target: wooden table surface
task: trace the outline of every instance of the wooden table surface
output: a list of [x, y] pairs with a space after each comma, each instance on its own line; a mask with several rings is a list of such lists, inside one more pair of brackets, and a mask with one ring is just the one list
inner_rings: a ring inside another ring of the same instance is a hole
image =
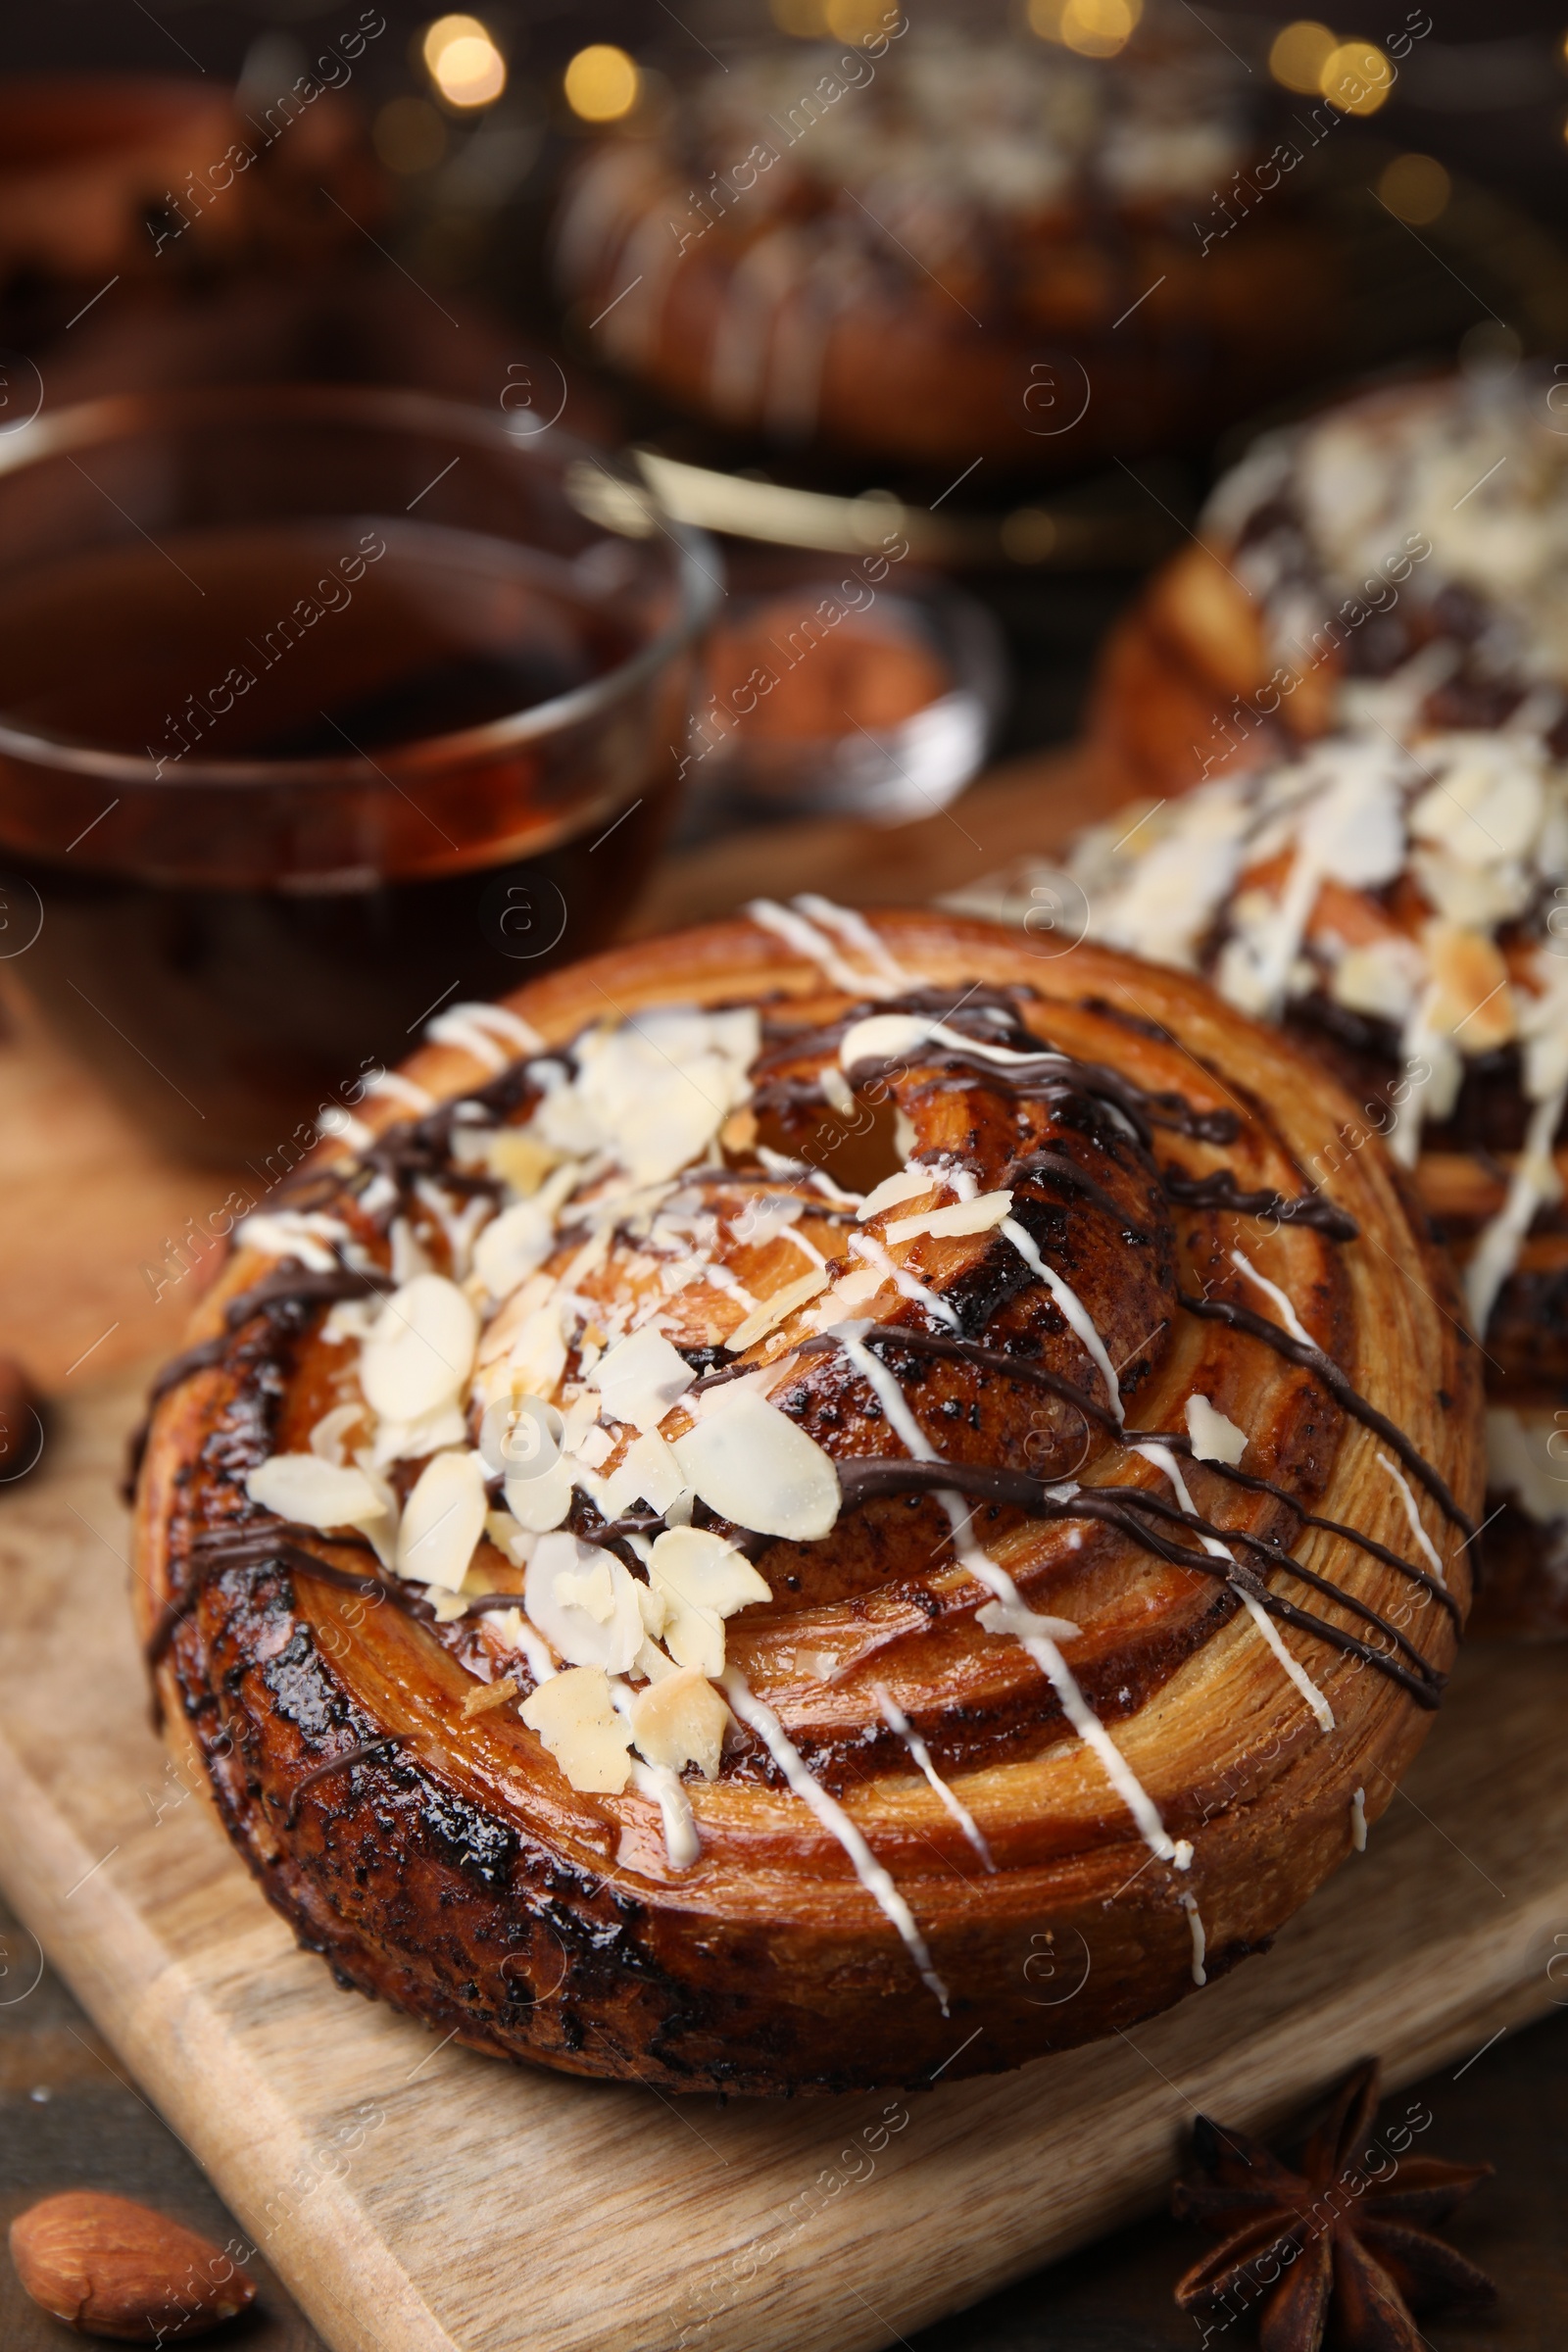
[[[197, 1277], [167, 1280], [171, 1246], [229, 1190], [224, 1174], [172, 1163], [138, 1137], [12, 995], [0, 1056], [0, 1348], [18, 1354], [45, 1393], [175, 1346]], [[1499, 2172], [1450, 2232], [1500, 2283], [1495, 2312], [1468, 2322], [1426, 2321], [1424, 2334], [1438, 2352], [1555, 2352], [1568, 2337], [1568, 2014], [1504, 2035], [1420, 2085], [1436, 2117], [1430, 2153], [1493, 2160]], [[233, 2230], [215, 2192], [47, 1967], [29, 1936], [0, 1907], [0, 2223], [53, 2189], [85, 2184], [144, 2198], [222, 2240]], [[1069, 757], [1026, 763], [976, 786], [951, 811], [891, 831], [838, 822], [733, 837], [664, 863], [630, 927], [640, 932], [722, 912], [760, 889], [780, 896], [807, 886], [863, 903], [916, 900], [962, 884], [1032, 849], [1050, 855], [1091, 808], [1095, 788], [1080, 760]], [[1199, 2341], [1170, 2301], [1170, 2283], [1205, 2241], [1165, 2220], [1131, 2228], [911, 2339], [911, 2352], [1134, 2352]], [[259, 2311], [230, 2333], [251, 2352], [302, 2352], [319, 2341], [276, 2280], [262, 2274]], [[0, 2263], [0, 2344], [9, 2352], [37, 2352], [74, 2339], [26, 2301], [8, 2264]]]

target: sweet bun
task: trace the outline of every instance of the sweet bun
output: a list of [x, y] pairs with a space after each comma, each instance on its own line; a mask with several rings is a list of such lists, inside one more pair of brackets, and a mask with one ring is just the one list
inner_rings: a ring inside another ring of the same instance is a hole
[[564, 187], [555, 233], [557, 278], [594, 352], [689, 413], [743, 436], [922, 465], [992, 461], [1034, 471], [1206, 433], [1284, 384], [1334, 341], [1337, 277], [1329, 243], [1293, 195], [1300, 154], [1286, 141], [1261, 168], [1270, 196], [1238, 232], [1228, 185], [1269, 148], [1251, 116], [1254, 81], [1173, 8], [1148, 18], [1123, 55], [1096, 60], [1034, 40], [1007, 43], [897, 25], [847, 52], [794, 45], [731, 60], [682, 93], [660, 127], [640, 119], [595, 142]]
[[237, 1244], [156, 1394], [135, 1509], [138, 1604], [171, 1737], [191, 1750], [263, 1890], [338, 1975], [479, 2049], [674, 2091], [824, 2092], [993, 2071], [1135, 2024], [1261, 1949], [1382, 1810], [1432, 1720], [1469, 1598], [1469, 1540], [1481, 1489], [1479, 1385], [1437, 1253], [1393, 1163], [1375, 1147], [1311, 1179], [1350, 1108], [1331, 1077], [1190, 977], [1089, 945], [1052, 962], [998, 926], [936, 913], [855, 914], [812, 899], [606, 955], [454, 1017]]
[[1535, 368], [1437, 376], [1381, 387], [1261, 439], [1215, 490], [1192, 544], [1160, 569], [1107, 641], [1091, 700], [1089, 730], [1125, 791], [1183, 792], [1216, 771], [1268, 764], [1333, 729], [1390, 715], [1433, 729], [1496, 727], [1521, 714], [1541, 732], [1560, 729], [1568, 675], [1568, 417], [1554, 405], [1558, 387]]
[[[1377, 1135], [1412, 1172], [1428, 1212], [1455, 1258], [1470, 1327], [1484, 1344], [1491, 1468], [1478, 1628], [1541, 1636], [1568, 1633], [1568, 1224], [1561, 1207], [1568, 1153], [1568, 780], [1547, 737], [1522, 713], [1504, 729], [1431, 729], [1404, 712], [1408, 741], [1397, 739], [1388, 719], [1324, 737], [1290, 760], [1214, 779], [1189, 794], [1118, 813], [1081, 838], [1068, 856], [1068, 893], [1092, 938], [1206, 975], [1237, 1007], [1273, 1022], [1342, 1081], [1354, 1111], [1309, 1171], [1322, 1182]], [[962, 905], [1023, 919], [1042, 886], [1063, 895], [1061, 876], [1029, 866], [963, 895]]]

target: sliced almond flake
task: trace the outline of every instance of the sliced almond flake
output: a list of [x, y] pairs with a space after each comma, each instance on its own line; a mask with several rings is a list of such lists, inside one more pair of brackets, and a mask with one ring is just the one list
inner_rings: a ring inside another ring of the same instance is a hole
[[488, 1366], [505, 1354], [531, 1315], [550, 1300], [555, 1289], [553, 1278], [544, 1272], [531, 1278], [510, 1297], [483, 1331], [475, 1359], [481, 1367]]
[[591, 1385], [597, 1389], [609, 1413], [616, 1420], [627, 1422], [643, 1433], [654, 1430], [692, 1385], [697, 1375], [669, 1340], [647, 1324], [611, 1348], [594, 1368]]
[[731, 1719], [728, 1706], [710, 1681], [696, 1669], [682, 1668], [640, 1690], [632, 1701], [631, 1720], [635, 1745], [649, 1764], [677, 1772], [695, 1763], [710, 1783], [717, 1778], [725, 1731]]
[[507, 1362], [514, 1388], [550, 1400], [562, 1381], [567, 1357], [559, 1302], [548, 1302], [533, 1310], [518, 1327], [508, 1349]]
[[361, 1355], [361, 1387], [375, 1412], [391, 1420], [410, 1422], [458, 1396], [472, 1371], [479, 1325], [473, 1305], [457, 1285], [441, 1275], [420, 1273], [402, 1286], [386, 1303]]
[[411, 1422], [382, 1419], [377, 1422], [372, 1456], [377, 1468], [385, 1468], [398, 1461], [418, 1459], [466, 1443], [466, 1422], [460, 1406], [455, 1399]]
[[491, 1509], [486, 1514], [485, 1533], [491, 1544], [496, 1546], [514, 1568], [524, 1566], [531, 1553], [533, 1538], [509, 1512]]
[[461, 1589], [475, 1547], [483, 1532], [487, 1507], [484, 1465], [477, 1451], [437, 1453], [427, 1464], [406, 1501], [399, 1531], [396, 1564], [399, 1575], [455, 1592]]
[[347, 1402], [331, 1409], [317, 1421], [310, 1434], [310, 1450], [323, 1460], [342, 1467], [345, 1457], [345, 1440], [349, 1433], [367, 1422], [368, 1415], [364, 1402]]
[[725, 1346], [735, 1353], [742, 1353], [828, 1287], [829, 1278], [825, 1270], [813, 1270], [803, 1275], [764, 1300], [728, 1335]]
[[1507, 965], [1497, 945], [1479, 931], [1447, 924], [1429, 924], [1424, 942], [1433, 984], [1425, 1009], [1426, 1022], [1437, 1032], [1453, 1036], [1465, 1054], [1474, 1055], [1509, 1042], [1515, 1034], [1516, 1020]]
[[818, 1306], [813, 1319], [819, 1328], [825, 1328], [845, 1315], [856, 1313], [883, 1289], [886, 1278], [877, 1269], [866, 1267], [852, 1271], [838, 1280]]
[[586, 1792], [619, 1794], [631, 1776], [631, 1727], [615, 1709], [607, 1674], [597, 1666], [573, 1666], [540, 1685], [520, 1705], [520, 1719], [535, 1732], [573, 1788]]
[[582, 1544], [564, 1529], [541, 1535], [527, 1566], [524, 1598], [528, 1619], [569, 1665], [597, 1667], [620, 1675], [632, 1664], [646, 1636], [634, 1581], [620, 1560], [601, 1547]]
[[281, 1518], [325, 1531], [337, 1527], [363, 1527], [385, 1516], [383, 1502], [362, 1470], [335, 1464], [313, 1452], [274, 1454], [248, 1472], [245, 1483], [250, 1497]]
[[543, 1536], [560, 1527], [570, 1510], [573, 1491], [573, 1467], [569, 1458], [561, 1456], [534, 1477], [509, 1477], [503, 1485], [504, 1499], [519, 1530], [530, 1536]]
[[1012, 1192], [1002, 1190], [980, 1195], [975, 1199], [893, 1221], [883, 1228], [888, 1243], [894, 1244], [921, 1237], [950, 1238], [974, 1235], [998, 1227], [1011, 1214]]
[[769, 1586], [740, 1551], [713, 1532], [689, 1528], [667, 1530], [653, 1543], [648, 1561], [650, 1583], [665, 1603], [661, 1633], [666, 1648], [678, 1664], [711, 1676], [721, 1672], [724, 1664], [723, 1621], [740, 1609], [772, 1597]]
[[637, 1437], [609, 1480], [610, 1496], [617, 1516], [641, 1500], [662, 1515], [684, 1490], [684, 1479], [672, 1448], [656, 1431]]
[[578, 1168], [569, 1162], [557, 1168], [532, 1196], [506, 1208], [483, 1229], [473, 1250], [473, 1268], [490, 1296], [498, 1300], [504, 1298], [540, 1266], [556, 1245], [557, 1214], [577, 1181]]
[[822, 1095], [832, 1110], [844, 1118], [855, 1118], [858, 1108], [855, 1097], [842, 1073], [830, 1063], [819, 1071], [818, 1080]]
[[937, 1190], [939, 1179], [931, 1167], [906, 1166], [884, 1179], [863, 1199], [857, 1212], [858, 1221], [863, 1222], [909, 1199], [930, 1194]]
[[512, 1189], [521, 1200], [531, 1199], [561, 1162], [562, 1153], [525, 1130], [514, 1128], [503, 1128], [486, 1137], [484, 1157], [491, 1173]]
[[1185, 1416], [1195, 1458], [1201, 1460], [1217, 1460], [1233, 1466], [1240, 1463], [1248, 1443], [1247, 1434], [1214, 1407], [1210, 1399], [1199, 1393], [1193, 1393], [1186, 1401]]
[[710, 1392], [713, 1407], [690, 1432], [675, 1441], [673, 1447], [687, 1486], [715, 1512], [737, 1525], [789, 1540], [809, 1541], [826, 1535], [836, 1522], [842, 1496], [834, 1461], [793, 1420], [743, 1382]]

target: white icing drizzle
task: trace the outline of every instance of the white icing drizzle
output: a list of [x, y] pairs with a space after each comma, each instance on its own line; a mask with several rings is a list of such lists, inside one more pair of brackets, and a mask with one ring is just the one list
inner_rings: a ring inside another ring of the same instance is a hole
[[749, 902], [744, 910], [757, 925], [771, 932], [798, 955], [816, 964], [833, 985], [858, 1000], [897, 993], [883, 982], [847, 963], [830, 937], [799, 912], [764, 897]]
[[908, 1907], [884, 1866], [877, 1861], [860, 1832], [840, 1805], [808, 1769], [773, 1711], [753, 1692], [737, 1667], [728, 1665], [719, 1681], [734, 1714], [760, 1738], [793, 1793], [803, 1801], [850, 1858], [858, 1879], [898, 1932], [924, 1982], [937, 1998], [945, 2015], [949, 2012], [948, 1989], [935, 1969], [928, 1946]]
[[497, 1041], [471, 1017], [474, 1007], [462, 1004], [447, 1008], [425, 1024], [424, 1036], [431, 1043], [455, 1048], [466, 1053], [493, 1073], [506, 1067], [510, 1057]]
[[[631, 1780], [639, 1793], [659, 1803], [666, 1861], [672, 1871], [683, 1872], [692, 1868], [701, 1856], [702, 1846], [689, 1797], [679, 1775], [667, 1766], [653, 1766], [634, 1756], [631, 1763]], [[626, 1722], [631, 1722], [635, 1694], [620, 1677], [608, 1677], [612, 1704]]]
[[878, 1682], [871, 1685], [885, 1720], [905, 1741], [912, 1759], [941, 1802], [960, 1828], [987, 1871], [994, 1873], [997, 1867], [987, 1840], [973, 1817], [936, 1768], [924, 1740], [883, 1684]]
[[318, 1123], [318, 1134], [324, 1139], [339, 1143], [355, 1153], [361, 1152], [374, 1141], [373, 1130], [341, 1105], [328, 1105], [321, 1111]]
[[1180, 1899], [1188, 1918], [1192, 1948], [1192, 1976], [1194, 1984], [1200, 1988], [1206, 1984], [1207, 1977], [1204, 1963], [1206, 1951], [1206, 1935], [1196, 1899], [1190, 1892], [1184, 1892]]
[[[974, 1544], [972, 1532], [973, 1510], [955, 1489], [938, 1490], [938, 1498], [949, 1518], [959, 1565], [991, 1591], [1011, 1621], [1002, 1628], [1015, 1637], [1047, 1676], [1074, 1732], [1096, 1754], [1152, 1850], [1162, 1859], [1174, 1859], [1177, 1850], [1164, 1829], [1158, 1811], [1085, 1698], [1054, 1637], [1072, 1638], [1078, 1627], [1030, 1612], [1010, 1575]], [[874, 1390], [892, 1427], [915, 1459], [939, 1463], [943, 1458], [922, 1431], [895, 1376], [862, 1343], [868, 1324], [841, 1324], [832, 1333]]]
[[1413, 1540], [1425, 1554], [1440, 1585], [1446, 1585], [1442, 1559], [1421, 1522], [1416, 1498], [1405, 1475], [1391, 1458], [1380, 1452], [1376, 1458], [1399, 1492]]
[[849, 1235], [847, 1245], [849, 1251], [894, 1284], [905, 1298], [922, 1304], [955, 1331], [961, 1330], [960, 1316], [948, 1302], [894, 1260], [885, 1246], [870, 1234], [858, 1232]]
[[1551, 1148], [1568, 1099], [1568, 1086], [1560, 1086], [1533, 1108], [1524, 1147], [1513, 1169], [1503, 1206], [1483, 1230], [1463, 1277], [1472, 1329], [1482, 1337], [1500, 1289], [1512, 1271], [1538, 1208], [1558, 1199], [1562, 1190]]
[[711, 1287], [732, 1298], [749, 1315], [756, 1312], [760, 1303], [728, 1266], [717, 1261], [710, 1260], [702, 1266], [701, 1277]]
[[[1291, 1681], [1295, 1684], [1325, 1736], [1335, 1730], [1335, 1718], [1329, 1700], [1285, 1643], [1271, 1617], [1254, 1596], [1242, 1591], [1238, 1595], [1257, 1630]], [[1142, 1442], [1131, 1448], [1168, 1476], [1180, 1507], [1189, 1512], [1200, 1515], [1171, 1448], [1156, 1442]], [[1224, 1542], [1212, 1536], [1200, 1535], [1200, 1547], [1212, 1557], [1225, 1559], [1236, 1566], [1235, 1554]]]
[[399, 1102], [419, 1115], [427, 1113], [436, 1107], [435, 1098], [425, 1089], [400, 1072], [380, 1070], [367, 1080], [365, 1090], [368, 1094], [381, 1096]]
[[1231, 1261], [1245, 1277], [1269, 1298], [1279, 1311], [1280, 1321], [1291, 1336], [1301, 1343], [1316, 1349], [1318, 1345], [1300, 1322], [1292, 1302], [1284, 1291], [1258, 1271], [1239, 1248], [1233, 1248], [1229, 1253]]
[[838, 905], [818, 894], [802, 892], [796, 896], [792, 904], [810, 920], [837, 934], [842, 943], [858, 953], [866, 961], [881, 973], [890, 990], [900, 994], [924, 984], [927, 975], [910, 972], [900, 964], [872, 925], [858, 911]]
[[1070, 1285], [1044, 1259], [1028, 1231], [1010, 1215], [999, 1227], [1052, 1293], [1053, 1298], [1101, 1373], [1106, 1385], [1109, 1405], [1118, 1423], [1125, 1421], [1116, 1370], [1091, 1316]]
[[1350, 1803], [1352, 1849], [1358, 1852], [1366, 1851], [1368, 1829], [1364, 1807], [1364, 1788], [1359, 1787], [1352, 1792]]
[[683, 1872], [692, 1868], [701, 1857], [702, 1847], [690, 1800], [680, 1777], [668, 1766], [652, 1766], [639, 1759], [632, 1759], [632, 1780], [639, 1792], [656, 1800], [660, 1806], [666, 1860], [672, 1871]]

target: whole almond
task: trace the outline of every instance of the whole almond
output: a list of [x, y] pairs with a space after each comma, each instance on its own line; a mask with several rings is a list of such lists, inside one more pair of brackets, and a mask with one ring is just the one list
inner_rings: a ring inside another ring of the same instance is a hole
[[34, 1466], [41, 1449], [42, 1426], [35, 1397], [21, 1365], [12, 1356], [0, 1353], [0, 1481], [19, 1477]]
[[254, 2300], [255, 2285], [218, 2246], [167, 2217], [127, 2199], [98, 2192], [73, 2191], [47, 2198], [12, 2222], [9, 2246], [21, 2281], [35, 2303], [81, 2333], [144, 2343], [190, 2338], [236, 2315]]

